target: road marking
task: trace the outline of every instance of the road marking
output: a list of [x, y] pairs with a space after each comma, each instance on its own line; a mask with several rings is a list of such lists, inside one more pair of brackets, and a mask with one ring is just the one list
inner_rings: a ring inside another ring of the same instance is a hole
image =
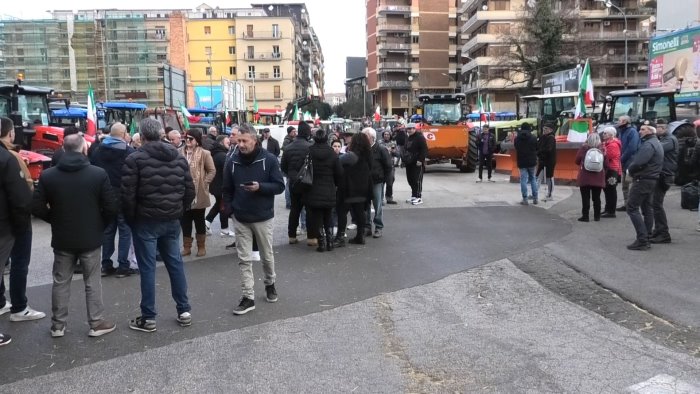
[[696, 394], [700, 393], [700, 387], [695, 386], [690, 384], [675, 377], [665, 374], [659, 374], [647, 380], [631, 386], [627, 388], [626, 392], [630, 393], [655, 394]]

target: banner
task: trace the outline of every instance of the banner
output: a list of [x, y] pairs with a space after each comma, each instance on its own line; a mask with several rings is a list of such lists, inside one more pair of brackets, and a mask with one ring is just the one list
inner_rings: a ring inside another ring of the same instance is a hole
[[650, 54], [648, 84], [650, 88], [661, 87], [676, 89], [681, 76], [683, 80], [680, 93], [675, 96], [677, 102], [687, 102], [700, 101], [700, 27], [687, 29], [652, 38], [649, 45]]

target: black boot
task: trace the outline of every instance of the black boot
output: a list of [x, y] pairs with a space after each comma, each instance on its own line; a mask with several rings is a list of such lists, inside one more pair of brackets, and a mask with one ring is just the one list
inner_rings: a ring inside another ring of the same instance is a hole
[[326, 229], [325, 235], [326, 243], [326, 251], [332, 251], [333, 249], [333, 240], [332, 233], [331, 229]]
[[344, 240], [345, 234], [343, 233], [338, 233], [334, 239], [333, 240], [332, 245], [334, 248], [338, 248], [346, 246], [345, 245], [345, 238]]
[[348, 242], [351, 244], [356, 244], [363, 245], [365, 244], [364, 235], [364, 230], [362, 229], [358, 226], [357, 232], [355, 237]]
[[324, 233], [321, 231], [319, 231], [318, 245], [316, 249], [317, 252], [323, 252], [326, 250], [325, 246], [325, 242]]

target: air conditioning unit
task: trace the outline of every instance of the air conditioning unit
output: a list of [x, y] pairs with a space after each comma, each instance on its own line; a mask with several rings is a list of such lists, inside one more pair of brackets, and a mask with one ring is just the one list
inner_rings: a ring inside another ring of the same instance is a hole
[[603, 24], [605, 26], [609, 26], [611, 25], [611, 21], [604, 21]]
[[611, 48], [612, 49], [609, 49], [608, 53], [609, 55], [613, 55], [615, 54], [615, 50]]

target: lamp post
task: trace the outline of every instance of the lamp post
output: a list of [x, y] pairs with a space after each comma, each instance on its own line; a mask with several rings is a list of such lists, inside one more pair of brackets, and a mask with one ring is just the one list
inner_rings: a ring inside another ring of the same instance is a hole
[[596, 0], [604, 2], [604, 3], [607, 8], [614, 8], [622, 14], [624, 21], [624, 28], [623, 32], [624, 36], [625, 47], [624, 66], [625, 64], [624, 75], [624, 88], [627, 89], [629, 84], [628, 77], [628, 40], [627, 36], [628, 28], [628, 23], [626, 15], [624, 11], [619, 7], [611, 2], [611, 0]]
[[207, 56], [207, 62], [209, 67], [210, 91], [210, 109], [214, 109], [213, 87], [213, 70], [211, 56], [212, 58], [212, 53], [208, 51]]
[[[477, 78], [476, 84], [477, 90], [477, 103], [480, 97], [480, 67], [478, 63], [476, 65], [477, 74], [476, 72]], [[476, 61], [476, 59], [474, 59], [465, 54], [462, 54], [462, 57], [469, 59], [471, 61]], [[481, 123], [481, 116], [479, 116], [480, 120]]]

